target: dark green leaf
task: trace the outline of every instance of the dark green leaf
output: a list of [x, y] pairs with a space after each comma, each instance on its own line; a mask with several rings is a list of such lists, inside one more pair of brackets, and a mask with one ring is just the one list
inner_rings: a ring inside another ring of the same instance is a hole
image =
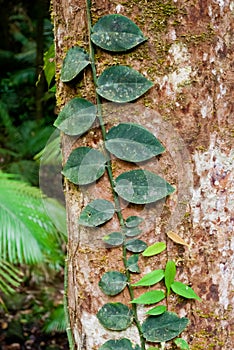
[[147, 91], [153, 86], [153, 83], [147, 79], [141, 74], [135, 70], [129, 67], [125, 66], [112, 66], [104, 71], [98, 79], [98, 84], [97, 93], [106, 99], [115, 102], [123, 103], [132, 101], [143, 95]]
[[126, 249], [131, 252], [135, 253], [139, 253], [143, 251], [147, 248], [147, 244], [141, 240], [137, 239], [131, 239], [133, 240], [129, 240], [126, 244]]
[[68, 135], [80, 135], [89, 130], [93, 123], [96, 117], [96, 106], [92, 103], [82, 98], [75, 97], [67, 103], [59, 114], [57, 119], [55, 120], [54, 125]]
[[139, 255], [137, 254], [135, 254], [131, 256], [127, 261], [127, 268], [130, 272], [135, 273], [140, 273], [140, 270], [138, 265]]
[[44, 71], [45, 77], [48, 85], [48, 89], [50, 87], [53, 77], [54, 79], [55, 73], [55, 51], [54, 42], [49, 48], [47, 52], [45, 52], [44, 57]]
[[153, 315], [155, 316], [160, 315], [165, 312], [167, 308], [165, 308], [167, 307], [163, 305], [159, 305], [155, 307], [146, 312], [147, 315]]
[[105, 170], [105, 166], [106, 160], [103, 154], [95, 149], [88, 147], [79, 147], [72, 151], [62, 172], [63, 175], [75, 184], [82, 185], [86, 185], [91, 183], [97, 180], [104, 174]]
[[153, 304], [158, 302], [164, 299], [165, 297], [165, 295], [163, 291], [159, 290], [154, 290], [144, 293], [139, 297], [132, 300], [131, 303], [142, 304]]
[[164, 271], [160, 269], [159, 270], [155, 270], [149, 273], [148, 273], [142, 278], [137, 282], [131, 285], [134, 286], [150, 286], [155, 284], [162, 280], [164, 277]]
[[174, 281], [176, 282], [172, 283], [171, 288], [173, 291], [175, 293], [179, 295], [184, 297], [185, 298], [191, 299], [195, 299], [200, 301], [201, 300], [199, 296], [195, 293], [193, 289], [186, 285], [180, 282]]
[[160, 253], [166, 249], [166, 244], [163, 242], [157, 242], [150, 246], [144, 251], [143, 256], [147, 256], [148, 257], [156, 255]]
[[130, 340], [126, 338], [122, 338], [124, 339], [114, 340], [109, 340], [98, 349], [101, 350], [141, 350], [139, 346], [137, 345], [134, 347]]
[[174, 338], [180, 334], [184, 330], [188, 324], [188, 319], [184, 317], [180, 319], [175, 313], [167, 312], [167, 311], [162, 314], [158, 316], [150, 316], [143, 322], [142, 327], [143, 335], [147, 341], [156, 342], [165, 342], [170, 340]]
[[113, 296], [119, 294], [125, 287], [127, 283], [127, 277], [123, 274], [117, 271], [109, 271], [111, 272], [107, 272], [104, 274], [99, 282], [99, 286], [103, 292], [104, 293], [107, 295]]
[[169, 296], [171, 286], [174, 281], [174, 280], [176, 273], [176, 266], [174, 262], [169, 260], [166, 265], [165, 272], [165, 284], [167, 289], [167, 293]]
[[162, 153], [165, 149], [152, 133], [143, 127], [137, 124], [131, 123], [122, 123], [115, 126], [110, 129], [106, 136], [106, 140], [105, 145], [109, 152], [115, 155], [116, 157], [126, 161], [133, 162], [139, 162], [147, 160], [157, 155]]
[[140, 235], [142, 233], [142, 229], [141, 231], [138, 227], [135, 227], [131, 228], [125, 228], [124, 231], [126, 237], [134, 237]]
[[126, 227], [131, 228], [137, 227], [140, 223], [144, 221], [144, 219], [140, 217], [136, 216], [130, 216], [126, 219], [125, 223]]
[[141, 31], [136, 24], [135, 24], [128, 18], [124, 16], [115, 14], [103, 16], [93, 27], [93, 32], [91, 36], [91, 40], [98, 46], [106, 50], [116, 52], [126, 51], [132, 48], [145, 41], [146, 39]]
[[174, 188], [167, 182], [163, 178], [153, 173], [146, 170], [138, 169], [136, 170], [129, 171], [122, 174], [116, 178], [116, 185], [115, 190], [119, 196], [128, 201], [132, 203], [139, 204], [145, 204], [154, 202], [159, 200], [174, 192]]
[[106, 200], [102, 199], [97, 199], [88, 204], [82, 211], [79, 218], [78, 223], [81, 225], [91, 227], [95, 227], [100, 225], [106, 222], [112, 218], [114, 214], [115, 210], [113, 204], [110, 202]]
[[64, 82], [69, 82], [75, 78], [90, 62], [89, 60], [89, 56], [85, 50], [84, 49], [77, 46], [71, 47], [68, 51], [64, 60], [61, 72], [61, 81]]
[[110, 234], [103, 237], [103, 240], [107, 245], [115, 247], [118, 246], [122, 245], [124, 240], [123, 234], [120, 232], [114, 232], [110, 233]]
[[187, 342], [183, 339], [182, 338], [178, 338], [174, 340], [174, 342], [179, 349], [184, 350], [189, 350], [189, 346]]
[[121, 303], [107, 303], [98, 311], [97, 316], [97, 317], [99, 321], [105, 328], [118, 331], [123, 330], [130, 326], [133, 320], [133, 313], [131, 309], [130, 309], [125, 305]]

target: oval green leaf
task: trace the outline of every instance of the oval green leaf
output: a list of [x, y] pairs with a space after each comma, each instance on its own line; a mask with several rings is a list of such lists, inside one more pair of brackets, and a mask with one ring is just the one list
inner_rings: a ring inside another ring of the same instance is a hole
[[140, 350], [140, 347], [137, 345], [134, 347], [130, 340], [126, 338], [122, 338], [124, 339], [114, 340], [109, 340], [102, 345], [99, 349], [100, 350]]
[[131, 303], [142, 304], [146, 304], [148, 305], [156, 303], [164, 299], [165, 297], [165, 295], [163, 291], [159, 290], [154, 290], [144, 293], [139, 297], [132, 300]]
[[159, 305], [151, 309], [146, 312], [147, 315], [151, 315], [155, 316], [160, 315], [165, 312], [167, 308], [166, 307], [165, 305]]
[[183, 339], [182, 338], [178, 338], [174, 340], [174, 342], [179, 349], [184, 350], [189, 350], [189, 346], [187, 342]]
[[102, 290], [104, 294], [112, 296], [119, 294], [126, 286], [127, 284], [127, 277], [123, 274], [117, 271], [109, 271], [104, 274], [99, 282], [99, 286], [101, 290]]
[[122, 245], [124, 241], [124, 238], [122, 233], [120, 232], [113, 232], [108, 235], [107, 235], [102, 238], [105, 243], [110, 246], [116, 247]]
[[123, 103], [132, 101], [143, 95], [147, 91], [153, 86], [153, 83], [147, 79], [141, 74], [128, 66], [113, 66], [105, 70], [98, 79], [97, 84], [98, 85], [97, 92], [99, 95], [110, 101], [115, 102]]
[[136, 216], [130, 216], [126, 219], [125, 224], [127, 228], [132, 228], [136, 227], [141, 223], [145, 220], [144, 219], [140, 217]]
[[97, 180], [104, 174], [105, 170], [105, 166], [106, 160], [103, 154], [96, 150], [89, 147], [79, 147], [72, 151], [62, 172], [63, 175], [75, 184], [82, 185], [86, 185], [91, 183]]
[[61, 78], [62, 82], [69, 82], [75, 78], [90, 62], [88, 53], [82, 48], [77, 46], [75, 46], [69, 49], [63, 62], [63, 64], [61, 72]]
[[146, 274], [146, 275], [142, 277], [139, 281], [131, 285], [134, 286], [151, 286], [157, 283], [163, 279], [164, 277], [164, 272], [162, 269], [158, 269]]
[[129, 251], [134, 253], [138, 253], [142, 252], [147, 248], [147, 244], [143, 241], [138, 239], [131, 239], [133, 240], [129, 240], [126, 244], [126, 249]]
[[135, 204], [145, 204], [154, 202], [159, 200], [174, 192], [175, 189], [167, 182], [159, 176], [153, 173], [146, 170], [137, 169], [122, 174], [116, 178], [116, 183], [115, 190], [119, 196], [128, 201]]
[[124, 233], [126, 237], [135, 237], [141, 234], [142, 233], [142, 229], [141, 231], [138, 227], [134, 227], [132, 228], [126, 228], [124, 229]]
[[157, 155], [162, 153], [165, 149], [155, 136], [145, 128], [137, 124], [131, 123], [122, 123], [118, 125], [111, 128], [107, 134], [106, 137], [105, 145], [108, 151], [116, 156], [116, 157], [126, 161], [133, 162], [141, 162], [149, 159]]
[[165, 342], [170, 340], [174, 338], [180, 334], [184, 330], [188, 324], [189, 320], [186, 317], [180, 318], [174, 313], [165, 311], [162, 315], [156, 316], [150, 316], [143, 322], [142, 327], [143, 335], [147, 341], [156, 342]]
[[89, 130], [95, 120], [96, 116], [96, 106], [92, 103], [82, 98], [75, 97], [66, 104], [59, 114], [57, 119], [55, 120], [54, 124], [58, 129], [62, 130], [65, 134], [70, 135], [80, 135], [84, 133]]
[[156, 255], [160, 253], [166, 249], [166, 244], [163, 242], [157, 242], [150, 246], [144, 251], [143, 256], [149, 257], [152, 256]]
[[129, 271], [133, 273], [140, 273], [140, 269], [138, 264], [139, 256], [138, 254], [135, 254], [128, 258], [126, 266]]
[[146, 39], [141, 31], [136, 24], [126, 17], [121, 15], [115, 14], [103, 16], [94, 26], [91, 37], [92, 42], [103, 49], [108, 51], [119, 52], [126, 51], [132, 48], [145, 41]]
[[167, 289], [167, 293], [169, 296], [171, 286], [173, 283], [175, 278], [176, 272], [176, 266], [174, 262], [175, 261], [169, 260], [166, 265], [165, 272], [165, 284]]
[[171, 284], [171, 288], [173, 291], [175, 293], [179, 295], [185, 297], [183, 298], [194, 299], [201, 301], [201, 298], [196, 294], [192, 288], [180, 282], [175, 281], [175, 282]]
[[111, 330], [120, 331], [125, 329], [129, 327], [131, 324], [133, 320], [133, 314], [132, 310], [125, 305], [121, 303], [106, 303], [108, 304], [104, 304], [102, 308], [98, 311], [97, 316], [98, 319], [101, 324], [106, 328]]
[[113, 204], [110, 202], [106, 200], [101, 199], [97, 199], [88, 204], [82, 211], [79, 218], [78, 223], [81, 225], [89, 227], [95, 227], [100, 225], [106, 222], [112, 218], [114, 214], [115, 210]]

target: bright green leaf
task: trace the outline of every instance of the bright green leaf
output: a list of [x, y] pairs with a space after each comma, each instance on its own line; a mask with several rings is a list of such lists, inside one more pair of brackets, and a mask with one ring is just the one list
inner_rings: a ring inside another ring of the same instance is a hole
[[68, 51], [64, 60], [61, 72], [61, 81], [64, 82], [69, 82], [75, 78], [76, 78], [79, 73], [90, 63], [89, 59], [89, 55], [87, 53], [84, 49], [77, 46], [71, 47]]
[[159, 305], [151, 309], [146, 312], [147, 315], [155, 315], [153, 316], [159, 315], [165, 312], [167, 308], [166, 307], [165, 305]]
[[124, 274], [117, 271], [109, 271], [104, 274], [99, 282], [99, 286], [102, 291], [107, 295], [113, 296], [118, 294], [126, 287], [127, 283], [127, 278]]
[[103, 240], [107, 245], [115, 247], [119, 246], [123, 244], [124, 240], [123, 234], [120, 232], [114, 232], [110, 233], [110, 234], [103, 237]]
[[130, 257], [129, 258], [127, 261], [127, 268], [130, 272], [135, 273], [140, 273], [140, 269], [138, 265], [139, 255], [137, 254], [135, 254]]
[[166, 244], [163, 242], [157, 242], [150, 246], [144, 251], [143, 256], [147, 256], [148, 257], [153, 256], [160, 253], [166, 249]]
[[100, 225], [106, 222], [112, 218], [114, 214], [115, 210], [113, 204], [110, 202], [106, 200], [102, 199], [97, 199], [88, 204], [82, 211], [79, 218], [78, 223], [81, 225], [91, 227], [95, 227]]
[[144, 293], [139, 297], [132, 300], [131, 303], [142, 304], [147, 304], [147, 305], [156, 303], [164, 299], [165, 297], [165, 295], [163, 291], [159, 290], [154, 290]]
[[165, 284], [167, 289], [167, 293], [169, 296], [171, 286], [174, 281], [174, 280], [176, 273], [176, 266], [174, 262], [175, 261], [169, 260], [166, 265], [165, 272]]
[[131, 228], [137, 227], [140, 223], [144, 221], [144, 219], [140, 217], [136, 216], [130, 216], [126, 219], [125, 223], [126, 227]]
[[44, 56], [44, 67], [43, 67], [46, 80], [49, 88], [53, 79], [55, 75], [55, 51], [54, 42], [45, 53]]
[[126, 228], [124, 229], [124, 233], [126, 237], [135, 237], [141, 234], [142, 232], [142, 230], [137, 227], [132, 227], [134, 228]]
[[96, 117], [96, 106], [92, 103], [82, 98], [75, 97], [67, 103], [59, 114], [57, 119], [55, 120], [54, 125], [68, 135], [80, 135], [89, 130], [93, 123]]
[[151, 286], [157, 283], [163, 279], [164, 277], [164, 271], [160, 269], [159, 270], [155, 270], [151, 272], [146, 274], [146, 275], [137, 282], [131, 285], [134, 286]]
[[106, 328], [112, 330], [120, 331], [125, 329], [129, 327], [131, 324], [133, 320], [133, 314], [132, 310], [125, 305], [121, 303], [106, 303], [108, 304], [104, 304], [97, 314], [97, 317], [100, 323]]
[[121, 123], [116, 126], [112, 127], [107, 134], [106, 137], [105, 145], [108, 151], [116, 156], [116, 157], [126, 161], [133, 162], [141, 162], [149, 159], [157, 155], [162, 153], [165, 149], [152, 133], [145, 128], [137, 124], [131, 123]]
[[115, 340], [109, 340], [102, 345], [99, 349], [100, 350], [141, 350], [139, 346], [137, 345], [134, 347], [130, 340], [126, 338], [121, 338], [123, 339]]
[[183, 339], [182, 338], [178, 338], [174, 340], [174, 342], [179, 349], [184, 350], [189, 350], [189, 346], [187, 342]]
[[195, 299], [200, 301], [201, 300], [199, 296], [195, 293], [193, 289], [186, 285], [180, 282], [175, 281], [171, 286], [171, 288], [173, 291], [175, 293], [179, 295], [184, 297], [185, 298], [191, 299]]
[[133, 240], [129, 240], [126, 244], [126, 249], [131, 252], [135, 253], [139, 253], [143, 251], [147, 248], [147, 244], [143, 241], [138, 239], [131, 239]]
[[147, 79], [141, 74], [128, 66], [113, 66], [105, 70], [98, 79], [97, 83], [98, 83], [97, 93], [101, 96], [110, 101], [115, 102], [123, 103], [132, 101], [143, 95], [147, 91], [153, 86], [153, 83]]
[[159, 200], [174, 192], [174, 188], [167, 182], [159, 176], [153, 173], [146, 170], [138, 169], [136, 170], [129, 171], [122, 174], [116, 178], [116, 185], [115, 190], [118, 194], [121, 197], [127, 201], [137, 204], [145, 204], [154, 202]]
[[143, 322], [142, 327], [143, 335], [147, 341], [156, 342], [165, 342], [170, 340], [174, 338], [180, 334], [184, 330], [188, 324], [188, 319], [184, 317], [180, 318], [174, 313], [165, 311], [162, 315], [156, 316], [150, 316]]
[[72, 151], [62, 172], [63, 175], [75, 184], [82, 185], [86, 185], [91, 183], [97, 180], [104, 174], [105, 170], [105, 166], [106, 160], [103, 154], [97, 150], [89, 147], [79, 147]]
[[105, 50], [116, 52], [126, 51], [132, 48], [145, 41], [146, 39], [141, 31], [136, 24], [135, 24], [128, 18], [124, 16], [115, 14], [103, 16], [94, 26], [91, 37], [91, 40], [98, 46]]

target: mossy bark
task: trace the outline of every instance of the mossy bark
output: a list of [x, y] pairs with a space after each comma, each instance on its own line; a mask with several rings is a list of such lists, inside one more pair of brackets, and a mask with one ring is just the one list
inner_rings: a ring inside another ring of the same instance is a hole
[[[158, 241], [167, 241], [167, 252], [151, 260], [140, 259], [141, 269], [164, 267], [168, 258], [177, 262], [177, 280], [191, 285], [201, 298], [202, 302], [183, 300], [171, 295], [168, 301], [169, 310], [175, 311], [182, 316], [186, 315], [190, 320], [190, 325], [183, 334], [192, 349], [217, 349], [228, 350], [232, 348], [231, 320], [233, 313], [231, 301], [232, 266], [233, 204], [234, 200], [233, 175], [233, 94], [233, 14], [234, 8], [233, 1], [197, 0], [179, 1], [130, 1], [116, 1], [98, 0], [93, 2], [93, 22], [104, 15], [117, 12], [127, 16], [137, 23], [149, 40], [125, 55], [96, 52], [98, 74], [107, 66], [118, 63], [130, 65], [141, 72], [155, 83], [154, 87], [138, 101], [125, 109], [124, 118], [141, 124], [152, 130], [166, 147], [166, 151], [159, 160], [151, 163], [150, 168], [174, 184], [177, 190], [165, 203], [138, 209], [133, 206], [125, 207], [124, 217], [137, 211], [147, 219], [143, 237], [149, 244]], [[127, 290], [113, 298], [108, 298], [99, 290], [98, 281], [104, 272], [113, 269], [123, 270], [120, 249], [107, 250], [100, 244], [102, 235], [117, 229], [118, 223], [115, 219], [100, 230], [85, 230], [77, 225], [77, 219], [81, 210], [91, 197], [111, 199], [111, 191], [106, 176], [98, 184], [89, 186], [84, 192], [65, 180], [65, 190], [69, 239], [68, 246], [68, 305], [74, 342], [77, 349], [95, 350], [108, 339], [122, 337], [123, 333], [115, 334], [107, 331], [100, 326], [95, 316], [99, 308], [107, 301], [129, 301]], [[63, 84], [59, 79], [62, 61], [67, 51], [73, 44], [88, 48], [85, 0], [52, 0], [52, 15], [54, 22], [57, 74], [57, 105], [59, 111], [73, 96], [81, 96], [96, 102], [89, 68], [75, 84]], [[95, 128], [78, 140], [62, 135], [62, 149], [65, 162], [71, 150], [81, 144], [97, 147], [101, 142], [99, 128]], [[165, 233], [169, 230], [175, 231], [190, 245], [190, 249], [170, 241]], [[123, 114], [114, 113], [114, 106], [108, 106], [110, 117], [107, 121], [107, 127], [123, 118]], [[113, 170], [115, 176], [126, 169], [126, 163], [114, 160]], [[139, 337], [133, 326], [126, 334], [136, 343]]]

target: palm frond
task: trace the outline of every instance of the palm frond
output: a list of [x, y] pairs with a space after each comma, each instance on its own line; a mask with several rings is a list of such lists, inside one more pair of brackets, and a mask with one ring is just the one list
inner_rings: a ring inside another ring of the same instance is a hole
[[0, 259], [0, 290], [4, 293], [8, 295], [15, 292], [15, 289], [19, 286], [23, 279], [23, 275], [21, 271], [20, 271], [14, 266], [8, 262], [4, 260]]
[[56, 309], [54, 309], [45, 323], [43, 329], [46, 332], [44, 333], [59, 332], [65, 332], [66, 330], [66, 322], [65, 317], [64, 306], [63, 305], [59, 305]]

